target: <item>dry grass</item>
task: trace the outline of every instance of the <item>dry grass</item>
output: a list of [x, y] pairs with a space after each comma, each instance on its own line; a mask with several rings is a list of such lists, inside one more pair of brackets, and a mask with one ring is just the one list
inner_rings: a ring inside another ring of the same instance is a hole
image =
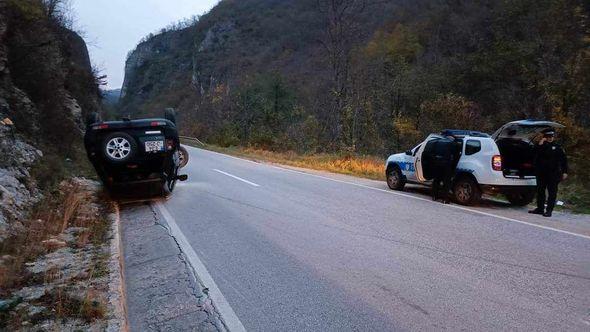
[[64, 288], [57, 288], [41, 297], [35, 304], [45, 306], [53, 313], [54, 317], [59, 319], [72, 318], [78, 318], [88, 322], [105, 317], [106, 313], [106, 307], [99, 293], [91, 289], [86, 291], [80, 295], [73, 296], [72, 292]]
[[[23, 221], [24, 228], [16, 235], [0, 244], [0, 256], [3, 261], [0, 265], [0, 298], [11, 298], [12, 292], [25, 286], [38, 285], [55, 285], [49, 287], [44, 296], [31, 304], [47, 307], [43, 314], [28, 318], [34, 320], [78, 318], [88, 322], [106, 317], [106, 303], [95, 286], [95, 281], [109, 273], [107, 262], [110, 256], [98, 248], [107, 241], [109, 222], [106, 217], [109, 207], [102, 203], [104, 197], [96, 197], [94, 191], [89, 189], [81, 182], [72, 181], [61, 184], [59, 188], [46, 193], [45, 198], [33, 209], [30, 220]], [[41, 256], [67, 245], [77, 249], [92, 245], [95, 250], [93, 257], [88, 263], [88, 274], [76, 276], [67, 281], [61, 266], [52, 267], [41, 273], [33, 274], [27, 271], [25, 263], [37, 260]], [[6, 327], [20, 327], [20, 321], [24, 314], [13, 310], [0, 313], [0, 330]], [[60, 234], [70, 227], [82, 227], [69, 244], [60, 239]]]
[[81, 194], [79, 188], [75, 187], [74, 190], [67, 192], [63, 200], [63, 206], [62, 204], [63, 210], [62, 223], [60, 232], [64, 232], [73, 218], [76, 214], [82, 202], [85, 198], [87, 199], [86, 195]]
[[385, 161], [373, 156], [350, 155], [328, 154], [313, 154], [309, 155], [296, 153], [291, 151], [287, 152], [276, 152], [252, 148], [242, 148], [238, 147], [224, 148], [209, 145], [205, 148], [215, 151], [225, 153], [250, 159], [276, 163], [297, 167], [326, 171], [378, 180], [384, 179], [385, 167]]
[[[87, 232], [81, 233], [77, 240], [79, 246], [84, 246], [89, 242], [98, 243], [104, 240], [108, 231], [108, 221], [101, 216], [92, 216], [89, 212], [88, 206], [94, 198], [92, 194], [84, 190], [79, 185], [74, 184], [60, 190], [55, 190], [46, 195], [44, 199], [35, 206], [30, 219], [23, 222], [24, 228], [14, 236], [0, 244], [0, 257], [4, 257], [4, 263], [0, 265], [0, 298], [8, 296], [12, 290], [35, 282], [25, 269], [25, 263], [32, 261], [40, 256], [56, 249], [43, 242], [48, 239], [54, 239], [67, 228], [72, 226], [89, 228]], [[47, 278], [51, 279], [54, 277], [48, 273]], [[40, 280], [45, 283], [49, 280]]]
[[0, 248], [0, 255], [5, 255], [11, 257], [9, 262], [5, 263], [3, 267], [6, 271], [0, 278], [0, 296], [6, 296], [10, 289], [20, 287], [26, 284], [28, 276], [24, 269], [24, 263], [31, 261], [43, 254], [47, 253], [48, 249], [42, 242], [60, 233], [69, 222], [77, 207], [65, 206], [65, 201], [62, 195], [48, 196], [36, 206], [33, 216], [30, 220], [24, 222], [24, 230], [16, 235], [3, 242]]

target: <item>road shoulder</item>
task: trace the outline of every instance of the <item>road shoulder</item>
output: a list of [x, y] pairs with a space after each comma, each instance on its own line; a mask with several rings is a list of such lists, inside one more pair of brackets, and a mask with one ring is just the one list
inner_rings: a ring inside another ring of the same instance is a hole
[[159, 330], [224, 331], [224, 327], [204, 288], [199, 283], [174, 239], [170, 234], [161, 216], [148, 204], [135, 203], [130, 205], [123, 205], [121, 209], [121, 234], [123, 241], [125, 283], [129, 326], [131, 331]]

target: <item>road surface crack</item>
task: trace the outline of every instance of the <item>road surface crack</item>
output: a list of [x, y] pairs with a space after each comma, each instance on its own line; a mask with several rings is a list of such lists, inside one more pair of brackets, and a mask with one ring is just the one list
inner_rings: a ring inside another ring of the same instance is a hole
[[208, 294], [208, 290], [202, 283], [191, 265], [187, 260], [177, 239], [171, 232], [167, 224], [162, 222], [152, 203], [149, 207], [154, 219], [154, 223], [158, 226], [162, 227], [173, 240], [178, 251], [177, 258], [181, 261], [190, 277], [189, 288], [193, 291], [190, 293], [194, 296], [197, 303], [205, 312], [209, 318], [209, 323], [215, 326], [216, 329], [221, 332], [227, 331], [227, 329], [223, 323], [220, 316]]

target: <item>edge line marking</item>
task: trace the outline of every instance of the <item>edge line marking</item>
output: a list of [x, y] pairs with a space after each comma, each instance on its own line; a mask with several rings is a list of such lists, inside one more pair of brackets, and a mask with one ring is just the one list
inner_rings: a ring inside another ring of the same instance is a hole
[[257, 184], [244, 179], [228, 173], [220, 170], [218, 169], [214, 169], [212, 170], [235, 179], [256, 187], [260, 187], [261, 186]]
[[[363, 188], [382, 192], [421, 201], [428, 202], [434, 204], [439, 204], [428, 199], [398, 192], [382, 189], [348, 181], [340, 180], [316, 174], [309, 173], [275, 165], [269, 163], [257, 162], [209, 150], [192, 147], [193, 148], [220, 155], [230, 158], [267, 166], [277, 169], [323, 179], [335, 182], [352, 185]], [[590, 236], [572, 232], [551, 227], [502, 216], [457, 205], [446, 204], [445, 207], [474, 213], [503, 220], [530, 226], [542, 229], [570, 235], [588, 240], [590, 240]]]
[[162, 202], [159, 201], [154, 203], [166, 221], [170, 229], [171, 234], [175, 237], [193, 269], [196, 275], [200, 280], [204, 287], [208, 288], [208, 294], [219, 313], [222, 321], [230, 332], [245, 332], [246, 330], [240, 320], [223, 295], [207, 269], [190, 244], [178, 226], [175, 220]]
[[[467, 208], [463, 206], [446, 204], [445, 207], [452, 208], [459, 210], [466, 211], [486, 216], [531, 226], [543, 229], [579, 237], [590, 240], [590, 236], [559, 229], [547, 226], [537, 224], [516, 219], [473, 209]], [[271, 167], [310, 176], [351, 185], [364, 188], [383, 192], [396, 195], [423, 201], [435, 204], [436, 202], [431, 201], [431, 200], [406, 194], [386, 190], [352, 182], [335, 179], [315, 174], [308, 173], [273, 165], [269, 165]]]

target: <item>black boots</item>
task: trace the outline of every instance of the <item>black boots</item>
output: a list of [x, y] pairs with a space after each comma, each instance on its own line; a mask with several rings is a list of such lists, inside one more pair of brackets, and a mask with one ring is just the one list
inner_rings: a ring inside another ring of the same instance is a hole
[[552, 215], [552, 210], [550, 210], [548, 209], [545, 213], [542, 209], [536, 208], [537, 209], [527, 211], [532, 214], [543, 215], [545, 217], [551, 217]]

